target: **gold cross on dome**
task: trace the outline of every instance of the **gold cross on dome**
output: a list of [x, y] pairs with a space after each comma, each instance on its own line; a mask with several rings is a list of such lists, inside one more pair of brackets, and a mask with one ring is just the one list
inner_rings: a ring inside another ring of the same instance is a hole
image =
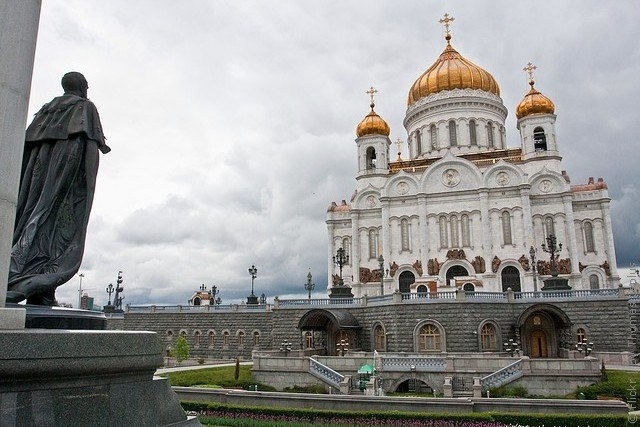
[[373, 105], [374, 102], [374, 97], [377, 92], [378, 92], [372, 85], [369, 90], [364, 93], [366, 93], [370, 95], [370, 100]]
[[445, 28], [445, 33], [448, 37], [450, 34], [450, 27], [451, 23], [456, 19], [447, 13], [445, 13], [442, 19], [439, 20], [439, 23], [443, 24]]
[[530, 62], [523, 68], [523, 71], [527, 72], [530, 82], [534, 81], [533, 80], [533, 74], [537, 67]]
[[400, 155], [401, 151], [402, 139], [398, 137], [395, 143], [397, 145], [398, 155]]

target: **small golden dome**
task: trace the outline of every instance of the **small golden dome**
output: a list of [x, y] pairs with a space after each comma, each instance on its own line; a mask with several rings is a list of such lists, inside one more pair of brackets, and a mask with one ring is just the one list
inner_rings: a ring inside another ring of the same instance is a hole
[[380, 135], [389, 136], [390, 132], [390, 129], [388, 125], [374, 110], [375, 105], [373, 102], [370, 104], [371, 110], [363, 119], [358, 125], [356, 130], [356, 134], [358, 138], [363, 136], [370, 135]]
[[451, 46], [450, 41], [451, 37], [448, 33], [446, 37], [447, 45], [436, 62], [427, 69], [415, 82], [412, 86], [408, 95], [407, 105], [410, 106], [418, 100], [431, 94], [446, 90], [459, 89], [477, 89], [492, 93], [497, 96], [500, 96], [500, 89], [495, 79], [490, 73], [463, 57]]
[[532, 79], [529, 83], [531, 88], [524, 98], [519, 104], [516, 109], [516, 117], [519, 119], [526, 116], [537, 114], [554, 114], [555, 106], [553, 102], [534, 88], [534, 82]]

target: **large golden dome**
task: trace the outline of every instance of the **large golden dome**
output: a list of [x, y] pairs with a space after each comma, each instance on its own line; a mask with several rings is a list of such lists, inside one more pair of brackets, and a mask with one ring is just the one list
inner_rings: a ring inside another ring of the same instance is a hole
[[537, 114], [554, 114], [555, 106], [551, 100], [534, 88], [534, 82], [532, 79], [529, 84], [531, 88], [524, 98], [519, 104], [516, 109], [516, 117], [519, 119], [526, 116]]
[[356, 134], [358, 138], [363, 136], [370, 135], [380, 135], [389, 136], [390, 132], [390, 129], [388, 125], [374, 110], [375, 105], [373, 102], [370, 104], [371, 110], [363, 119], [358, 125], [356, 130]]
[[446, 38], [448, 44], [436, 62], [423, 73], [415, 82], [411, 88], [408, 95], [407, 105], [409, 106], [420, 99], [434, 93], [446, 90], [459, 89], [477, 89], [492, 93], [497, 96], [500, 96], [500, 89], [495, 79], [490, 73], [461, 56], [450, 44], [451, 37], [448, 33]]

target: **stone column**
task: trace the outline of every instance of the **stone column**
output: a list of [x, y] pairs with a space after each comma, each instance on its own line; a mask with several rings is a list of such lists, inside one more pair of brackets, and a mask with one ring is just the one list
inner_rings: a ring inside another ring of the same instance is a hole
[[533, 229], [533, 223], [531, 207], [530, 199], [529, 194], [529, 189], [522, 189], [521, 192], [521, 200], [523, 211], [523, 224], [524, 234], [523, 239], [524, 247], [527, 251], [530, 246], [536, 246]]
[[390, 209], [388, 200], [381, 201], [381, 224], [382, 250], [381, 254], [382, 254], [384, 258], [386, 263], [390, 262], [392, 253], [391, 246], [389, 213]]
[[353, 211], [352, 209], [351, 215], [352, 231], [351, 254], [350, 261], [352, 269], [352, 279], [353, 283], [359, 283], [360, 281], [359, 274], [361, 251], [359, 228], [359, 215], [358, 211]]
[[620, 284], [620, 279], [617, 270], [616, 257], [613, 236], [609, 202], [606, 202], [601, 205], [602, 216], [604, 225], [603, 228], [604, 236], [603, 234], [607, 258], [610, 268], [610, 282], [613, 287]]
[[2, 57], [0, 64], [0, 136], [0, 209], [0, 329], [24, 328], [25, 315], [22, 309], [5, 309], [5, 305], [10, 257], [20, 172], [22, 160], [27, 114], [34, 60], [41, 4], [41, 0], [17, 0], [0, 2], [0, 50]]
[[[418, 200], [419, 225], [420, 251], [420, 260], [425, 268], [428, 264], [428, 255], [429, 241], [428, 232], [427, 205], [426, 197], [422, 196]], [[428, 275], [428, 269], [423, 269], [423, 275], [426, 271]]]
[[483, 256], [491, 272], [490, 267], [492, 259], [491, 242], [491, 231], [489, 211], [488, 196], [488, 192], [485, 190], [479, 192], [480, 204], [481, 216], [482, 236]]
[[572, 201], [571, 195], [563, 196], [563, 201], [565, 217], [565, 224], [566, 234], [568, 241], [567, 243], [569, 251], [571, 263], [571, 274], [579, 276], [580, 275], [579, 268], [579, 260], [577, 243], [574, 220]]
[[333, 261], [333, 256], [335, 255], [336, 249], [334, 244], [335, 224], [329, 224], [328, 229], [328, 261], [328, 277], [327, 292], [333, 287], [333, 274], [335, 274], [335, 269], [336, 267]]

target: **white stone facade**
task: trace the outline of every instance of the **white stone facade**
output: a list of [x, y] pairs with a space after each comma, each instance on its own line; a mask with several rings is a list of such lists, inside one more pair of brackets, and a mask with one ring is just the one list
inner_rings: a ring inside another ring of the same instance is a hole
[[[567, 278], [572, 289], [610, 288], [619, 286], [612, 233], [607, 186], [601, 179], [582, 185], [572, 185], [562, 167], [560, 152], [562, 143], [556, 140], [555, 114], [534, 114], [518, 119], [521, 147], [506, 148], [505, 121], [507, 110], [498, 96], [478, 89], [455, 89], [436, 92], [408, 106], [405, 121], [410, 160], [390, 162], [389, 148], [391, 141], [384, 135], [365, 135], [356, 139], [358, 160], [357, 185], [350, 201], [331, 205], [327, 211], [328, 257], [329, 288], [335, 283], [340, 271], [332, 258], [342, 246], [350, 257], [342, 271], [344, 283], [352, 288], [354, 296], [389, 294], [395, 292], [421, 292], [451, 289], [455, 286], [482, 292], [501, 292], [510, 287], [515, 291], [540, 290], [548, 274], [549, 256], [541, 247], [551, 233], [563, 247], [559, 254], [561, 276]], [[529, 254], [531, 247], [535, 248], [539, 271], [534, 275]], [[385, 260], [382, 287], [379, 272], [379, 255]]]

